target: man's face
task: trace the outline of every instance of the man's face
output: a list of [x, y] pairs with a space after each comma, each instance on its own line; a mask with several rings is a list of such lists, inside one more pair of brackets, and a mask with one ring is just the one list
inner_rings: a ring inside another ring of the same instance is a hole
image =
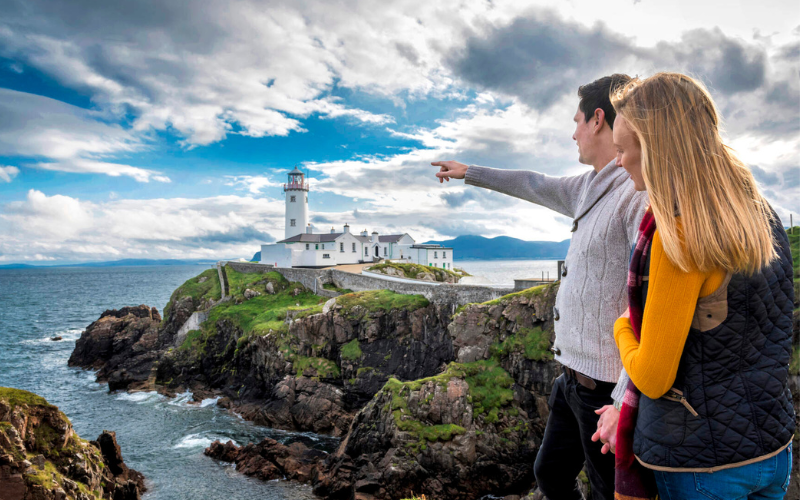
[[592, 127], [592, 120], [586, 121], [584, 114], [579, 108], [574, 117], [576, 128], [572, 138], [577, 142], [580, 163], [589, 165], [593, 164], [594, 150]]
[[617, 152], [616, 161], [616, 165], [624, 168], [628, 173], [634, 184], [634, 188], [638, 191], [645, 191], [646, 187], [643, 178], [641, 160], [641, 146], [636, 136], [629, 126], [626, 120], [617, 114], [614, 124], [613, 131], [613, 141]]

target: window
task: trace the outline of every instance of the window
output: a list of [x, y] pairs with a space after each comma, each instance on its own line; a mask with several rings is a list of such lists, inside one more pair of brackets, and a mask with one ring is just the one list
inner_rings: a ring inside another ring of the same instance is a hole
[[290, 196], [290, 202], [296, 202], [296, 197], [297, 196], [294, 195]]
[[342, 241], [340, 244], [340, 252], [344, 252], [344, 244]]
[[305, 244], [305, 249], [308, 250], [310, 249], [310, 244], [306, 243], [308, 244]]
[[330, 254], [323, 254], [323, 259], [328, 259], [330, 258]]
[[352, 252], [356, 252], [356, 243], [352, 243]]
[[386, 247], [384, 247], [384, 256], [387, 256], [388, 255], [387, 251], [388, 253], [388, 248]]
[[368, 248], [365, 248], [364, 251], [365, 252], [364, 255], [367, 256], [368, 256]]
[[319, 250], [319, 244], [315, 244], [315, 249], [318, 250]]
[[296, 219], [291, 219], [290, 221], [290, 225], [291, 227], [295, 227], [296, 225]]
[[305, 198], [305, 202], [308, 203], [308, 197], [306, 194]]
[[438, 252], [434, 252], [434, 258], [437, 259], [438, 257]]
[[443, 250], [443, 254], [442, 258], [444, 259], [448, 258], [446, 256], [446, 252], [444, 251]]

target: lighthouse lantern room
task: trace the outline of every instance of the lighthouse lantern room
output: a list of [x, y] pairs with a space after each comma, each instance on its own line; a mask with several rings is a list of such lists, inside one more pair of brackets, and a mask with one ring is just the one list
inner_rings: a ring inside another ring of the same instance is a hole
[[304, 173], [295, 167], [288, 175], [288, 181], [283, 188], [285, 195], [285, 201], [286, 207], [285, 214], [285, 238], [290, 238], [295, 235], [303, 233], [308, 223], [308, 195], [309, 187], [308, 183], [305, 179]]

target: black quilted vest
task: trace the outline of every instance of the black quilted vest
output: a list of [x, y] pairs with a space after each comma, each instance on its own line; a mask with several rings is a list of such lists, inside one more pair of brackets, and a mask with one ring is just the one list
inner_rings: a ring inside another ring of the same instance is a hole
[[642, 394], [634, 437], [634, 452], [643, 463], [654, 468], [683, 469], [711, 469], [759, 458], [779, 450], [791, 441], [794, 431], [794, 411], [788, 383], [788, 367], [791, 355], [792, 313], [794, 299], [792, 262], [788, 237], [778, 220], [773, 229], [779, 258], [754, 276], [728, 275], [730, 281], [711, 296], [700, 300], [684, 349], [673, 388], [681, 392], [686, 401], [681, 401], [678, 393], [654, 400]]

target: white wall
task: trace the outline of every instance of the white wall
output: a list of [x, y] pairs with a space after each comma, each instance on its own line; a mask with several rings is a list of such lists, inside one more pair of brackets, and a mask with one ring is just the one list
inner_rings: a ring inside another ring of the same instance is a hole
[[[291, 238], [291, 237], [305, 232], [308, 222], [308, 205], [307, 198], [308, 192], [301, 190], [296, 190], [292, 189], [285, 191], [285, 239]], [[295, 220], [295, 226], [291, 226], [291, 220]], [[294, 195], [296, 201], [292, 202], [291, 199]]]
[[261, 258], [260, 262], [264, 264], [272, 264], [278, 267], [291, 267], [293, 259], [292, 256], [292, 252], [288, 245], [278, 243], [280, 244], [262, 245], [261, 248]]

